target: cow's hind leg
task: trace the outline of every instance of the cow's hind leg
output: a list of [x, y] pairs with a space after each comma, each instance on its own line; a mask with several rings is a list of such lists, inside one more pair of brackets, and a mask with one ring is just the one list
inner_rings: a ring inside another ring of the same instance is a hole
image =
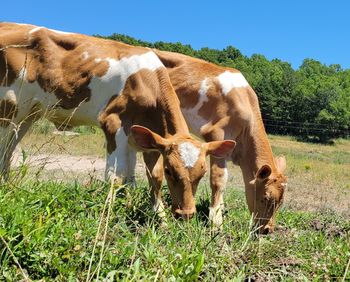
[[12, 128], [8, 127], [4, 128], [0, 126], [0, 180], [7, 180], [9, 173], [10, 161], [12, 153], [11, 151], [10, 153], [11, 143], [12, 143], [15, 136], [14, 131], [13, 133]]
[[39, 117], [36, 113], [31, 113], [22, 121], [18, 125], [13, 122], [9, 123], [9, 125], [5, 127], [0, 127], [0, 172], [2, 180], [7, 180], [9, 173], [10, 164], [12, 155], [16, 147], [31, 126], [37, 119]]
[[162, 156], [157, 152], [152, 152], [148, 153], [144, 153], [144, 159], [146, 166], [146, 171], [149, 183], [151, 187], [151, 198], [154, 211], [158, 214], [160, 218], [164, 218], [165, 216], [164, 206], [162, 201], [161, 192], [162, 183], [164, 175]]

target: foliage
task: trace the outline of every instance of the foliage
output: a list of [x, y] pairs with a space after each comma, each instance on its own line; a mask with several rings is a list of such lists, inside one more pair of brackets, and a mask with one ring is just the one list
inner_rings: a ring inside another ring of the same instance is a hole
[[151, 48], [182, 53], [191, 56], [203, 59], [216, 64], [239, 69], [246, 77], [259, 96], [261, 110], [268, 133], [293, 135], [303, 139], [311, 139], [322, 142], [328, 142], [331, 138], [350, 137], [350, 70], [344, 70], [337, 64], [327, 66], [313, 59], [305, 59], [299, 69], [294, 70], [289, 63], [277, 59], [269, 60], [262, 55], [255, 54], [250, 57], [245, 56], [232, 45], [222, 50], [218, 50], [205, 47], [198, 50], [193, 49], [190, 45], [184, 45], [179, 42], [175, 43], [159, 42], [151, 43], [120, 34], [114, 34], [105, 38], [121, 41], [133, 45], [139, 45]]

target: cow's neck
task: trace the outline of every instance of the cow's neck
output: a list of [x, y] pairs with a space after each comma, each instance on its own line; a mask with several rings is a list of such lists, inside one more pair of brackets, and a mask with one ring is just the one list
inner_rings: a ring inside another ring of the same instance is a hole
[[[160, 102], [162, 109], [160, 112], [160, 119], [162, 123], [162, 128], [164, 128], [164, 133], [165, 137], [172, 135], [180, 134], [185, 135], [190, 135], [189, 130], [184, 118], [181, 113], [179, 104], [176, 97], [170, 97], [175, 99], [168, 99], [168, 96], [172, 95], [164, 95]], [[175, 96], [175, 91], [173, 95]]]
[[244, 129], [241, 134], [237, 138], [237, 146], [232, 157], [234, 162], [238, 164], [241, 168], [244, 180], [246, 186], [250, 185], [249, 183], [254, 179], [257, 172], [260, 167], [264, 165], [269, 165], [274, 172], [276, 169], [275, 164], [273, 159], [273, 155], [264, 126], [259, 113], [255, 115], [249, 126]]

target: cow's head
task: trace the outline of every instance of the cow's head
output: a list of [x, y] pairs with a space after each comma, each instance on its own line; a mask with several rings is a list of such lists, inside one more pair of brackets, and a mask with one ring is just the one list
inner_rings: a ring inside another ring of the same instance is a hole
[[283, 175], [283, 173], [286, 167], [286, 159], [282, 156], [274, 159], [276, 169], [274, 169], [268, 165], [264, 165], [260, 167], [256, 174], [255, 179], [250, 183], [254, 185], [254, 190], [255, 196], [250, 205], [250, 208], [254, 215], [255, 221], [259, 228], [257, 233], [264, 234], [271, 233], [274, 229], [275, 217], [276, 212], [282, 203], [285, 189], [287, 184], [287, 177]]
[[132, 138], [131, 143], [135, 145], [140, 149], [144, 151], [159, 151], [163, 156], [165, 174], [168, 184], [172, 201], [172, 211], [175, 216], [189, 219], [196, 211], [194, 198], [197, 187], [200, 180], [204, 175], [206, 171], [206, 155], [211, 155], [218, 158], [224, 158], [230, 156], [237, 142], [231, 140], [217, 141], [203, 143], [188, 136], [172, 136], [168, 138], [164, 138], [148, 129], [140, 126], [131, 126], [131, 134]]

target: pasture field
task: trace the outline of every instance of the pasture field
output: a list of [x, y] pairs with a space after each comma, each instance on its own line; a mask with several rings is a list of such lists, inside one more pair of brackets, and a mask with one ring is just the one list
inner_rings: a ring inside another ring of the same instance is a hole
[[[46, 155], [63, 156], [58, 160], [63, 162], [72, 156], [101, 158], [104, 154], [102, 133], [88, 128], [79, 128], [80, 136], [53, 135], [49, 124], [41, 123], [22, 142], [18, 161], [9, 182], [0, 185], [0, 281], [114, 281], [249, 281], [302, 281], [350, 281], [350, 140], [337, 140], [334, 145], [320, 145], [298, 142], [289, 137], [269, 136], [275, 154], [284, 154], [287, 159], [287, 173], [289, 181], [284, 204], [278, 215], [276, 232], [272, 235], [256, 237], [252, 231], [251, 220], [246, 206], [243, 183], [239, 168], [229, 165], [229, 182], [225, 195], [226, 210], [222, 232], [212, 230], [207, 220], [210, 191], [208, 176], [202, 180], [197, 195], [197, 214], [190, 222], [174, 220], [167, 209], [167, 226], [162, 225], [152, 211], [144, 169], [141, 162], [137, 169], [137, 187], [112, 187], [100, 180], [103, 172], [99, 170], [79, 170], [70, 164], [71, 172], [31, 165], [29, 155]], [[168, 190], [164, 185], [164, 200], [169, 206], [170, 200]]]

